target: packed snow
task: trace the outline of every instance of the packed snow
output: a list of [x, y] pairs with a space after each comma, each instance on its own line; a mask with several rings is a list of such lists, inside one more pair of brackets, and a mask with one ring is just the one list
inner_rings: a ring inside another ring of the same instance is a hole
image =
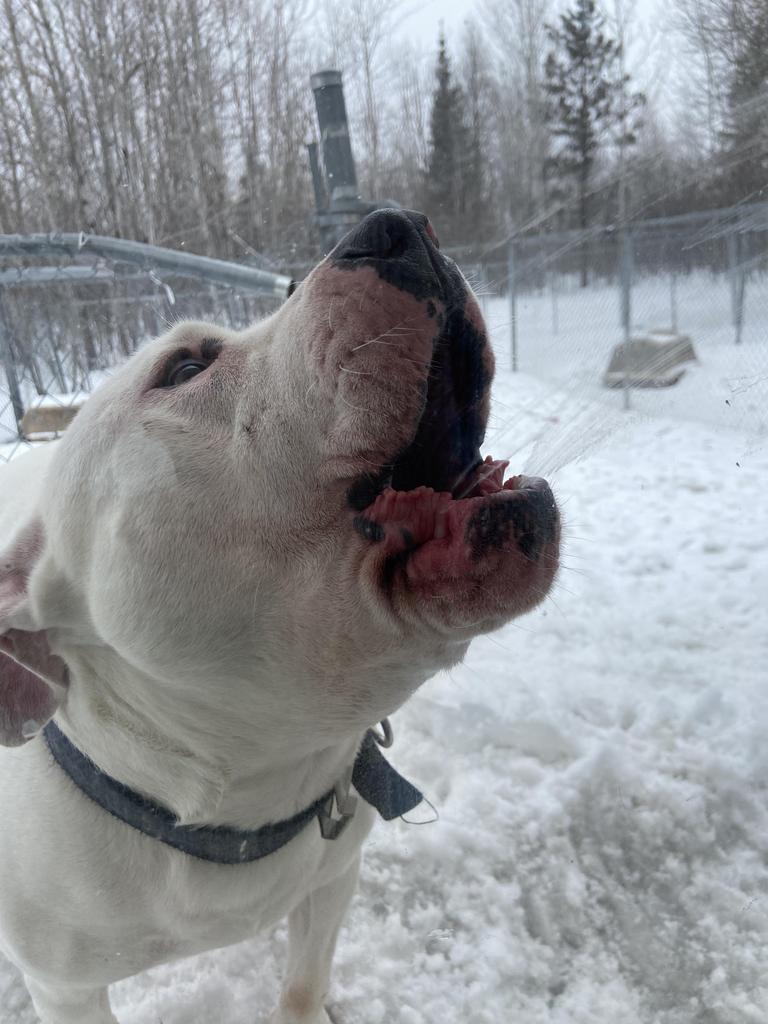
[[[699, 358], [674, 389], [631, 393], [631, 411], [622, 409], [623, 396], [599, 386], [613, 344], [621, 340], [615, 291], [606, 287], [560, 294], [555, 333], [551, 294], [521, 297], [517, 308], [520, 373], [509, 370], [509, 312], [505, 299], [485, 302], [499, 363], [487, 452], [512, 459], [511, 470], [548, 475], [561, 501], [566, 523], [563, 569], [552, 597], [533, 613], [474, 643], [463, 666], [433, 679], [393, 718], [395, 765], [424, 790], [440, 818], [429, 823], [378, 823], [367, 846], [359, 891], [340, 939], [329, 1005], [336, 1024], [761, 1024], [768, 1020], [768, 673], [768, 294], [755, 289], [742, 344], [736, 347], [727, 317], [727, 285], [702, 279], [688, 297], [681, 284], [678, 328], [692, 336]], [[264, 1020], [276, 999], [287, 945], [283, 926], [273, 934], [148, 972], [113, 987], [113, 1007], [122, 1024], [251, 1024]], [[4, 1024], [30, 1024], [35, 1018], [15, 969], [1, 965], [0, 1018]], [[633, 316], [639, 329], [670, 326], [663, 285], [637, 291]], [[435, 817], [426, 806], [408, 817], [424, 822]]]

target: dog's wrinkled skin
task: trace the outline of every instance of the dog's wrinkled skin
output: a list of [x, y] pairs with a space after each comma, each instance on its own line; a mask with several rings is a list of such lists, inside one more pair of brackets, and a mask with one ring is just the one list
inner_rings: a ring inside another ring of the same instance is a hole
[[108, 984], [165, 961], [241, 940], [290, 913], [290, 960], [274, 1024], [322, 1024], [335, 936], [355, 885], [360, 848], [374, 813], [361, 800], [351, 826], [335, 841], [324, 840], [314, 822], [280, 851], [252, 864], [225, 866], [198, 860], [134, 831], [89, 801], [52, 761], [39, 729], [54, 713], [61, 730], [105, 772], [172, 810], [182, 822], [253, 828], [293, 815], [329, 789], [352, 761], [364, 730], [397, 708], [430, 674], [459, 662], [471, 638], [531, 608], [546, 594], [556, 570], [559, 525], [547, 485], [516, 478], [502, 490], [499, 463], [478, 468], [477, 450], [486, 420], [492, 360], [474, 298], [421, 215], [389, 211], [374, 214], [318, 267], [277, 313], [241, 334], [197, 323], [182, 324], [134, 356], [86, 405], [57, 447], [16, 460], [0, 474], [0, 526], [14, 537], [0, 557], [0, 744], [0, 858], [0, 949], [23, 970], [38, 1013], [45, 1024], [109, 1024]]

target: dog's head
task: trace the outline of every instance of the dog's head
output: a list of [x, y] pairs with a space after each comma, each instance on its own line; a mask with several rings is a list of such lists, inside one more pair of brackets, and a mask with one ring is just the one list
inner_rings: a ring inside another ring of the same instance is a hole
[[[427, 218], [415, 213], [379, 210], [348, 235], [274, 315], [241, 333], [189, 322], [142, 349], [89, 400], [60, 443], [43, 490], [44, 502], [0, 562], [0, 739], [13, 745], [34, 732], [64, 698], [108, 716], [121, 701], [158, 720], [175, 715], [198, 723], [218, 714], [233, 733], [292, 721], [321, 737], [370, 724], [399, 705], [425, 677], [460, 660], [470, 639], [532, 608], [546, 595], [557, 569], [559, 517], [547, 484], [517, 476], [503, 483], [504, 464], [480, 457], [494, 363], [477, 303], [457, 267], [441, 253]], [[109, 688], [111, 711], [94, 690]]]

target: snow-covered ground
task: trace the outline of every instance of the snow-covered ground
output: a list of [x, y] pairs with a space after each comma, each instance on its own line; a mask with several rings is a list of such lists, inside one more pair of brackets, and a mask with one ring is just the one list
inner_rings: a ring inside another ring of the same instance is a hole
[[[508, 369], [508, 312], [502, 300], [487, 303], [500, 363], [487, 451], [512, 458], [512, 469], [548, 474], [562, 502], [567, 526], [563, 570], [552, 598], [532, 614], [473, 644], [465, 665], [430, 681], [395, 717], [394, 763], [425, 790], [440, 816], [433, 824], [379, 823], [367, 848], [360, 889], [340, 941], [330, 1003], [337, 1024], [764, 1024], [768, 1015], [768, 416], [768, 305], [761, 311], [757, 289], [742, 346], [735, 348], [727, 321], [727, 288], [715, 282], [680, 307], [680, 329], [692, 334], [700, 359], [675, 389], [632, 394], [632, 413], [622, 411], [622, 394], [602, 390], [598, 381], [618, 332], [616, 295], [609, 289], [559, 296], [559, 333], [554, 334], [548, 295], [519, 301], [520, 374]], [[122, 983], [113, 989], [114, 1009], [123, 1024], [257, 1024], [274, 1002], [287, 944], [284, 928], [274, 934], [162, 968]], [[0, 968], [1, 1024], [29, 1024], [34, 1020], [19, 979], [8, 965]], [[668, 326], [661, 288], [634, 303], [637, 327]]]

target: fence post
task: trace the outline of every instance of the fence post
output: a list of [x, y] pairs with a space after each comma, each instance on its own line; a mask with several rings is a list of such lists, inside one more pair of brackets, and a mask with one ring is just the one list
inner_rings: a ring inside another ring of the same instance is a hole
[[741, 236], [739, 230], [739, 221], [738, 217], [727, 237], [728, 262], [731, 281], [732, 318], [735, 329], [735, 343], [740, 345], [742, 338], [742, 333], [744, 314], [745, 272], [740, 265]]
[[559, 319], [558, 298], [556, 278], [554, 273], [550, 269], [549, 274], [551, 302], [552, 308], [552, 321], [553, 333], [556, 337], [559, 332]]
[[511, 345], [511, 368], [514, 373], [518, 370], [518, 348], [516, 302], [515, 258], [514, 253], [514, 239], [510, 238], [508, 245], [508, 260], [507, 264], [508, 276], [508, 296], [510, 315]]
[[24, 409], [21, 391], [17, 375], [13, 352], [10, 321], [7, 312], [2, 286], [0, 286], [0, 360], [6, 379], [19, 438], [23, 439], [24, 435], [21, 425]]
[[[621, 321], [623, 329], [625, 346], [629, 344], [631, 333], [631, 291], [633, 254], [632, 253], [632, 238], [630, 228], [625, 224], [621, 230], [620, 275]], [[625, 375], [623, 381], [623, 408], [627, 411], [630, 407], [630, 392], [627, 372], [629, 364], [628, 352], [625, 357]]]
[[677, 333], [678, 325], [677, 281], [677, 273], [673, 269], [670, 279], [670, 303], [671, 329], [673, 333]]
[[631, 290], [633, 265], [632, 238], [630, 228], [624, 227], [621, 233], [620, 276], [621, 298], [621, 322], [624, 332], [624, 341], [628, 343], [631, 333]]
[[735, 337], [735, 343], [740, 344], [742, 340], [742, 332], [744, 320], [744, 303], [745, 295], [746, 275], [743, 269], [738, 273], [735, 325], [736, 330]]

